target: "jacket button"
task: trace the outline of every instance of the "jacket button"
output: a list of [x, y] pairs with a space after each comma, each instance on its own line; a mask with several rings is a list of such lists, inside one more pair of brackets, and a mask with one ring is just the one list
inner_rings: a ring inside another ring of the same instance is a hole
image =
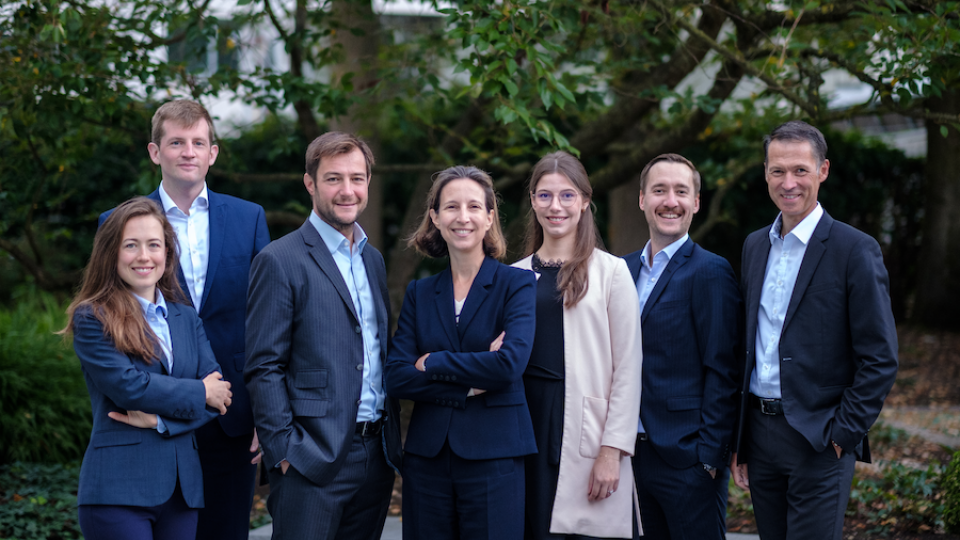
[[363, 367], [363, 364], [361, 363], [356, 366], [356, 368], [358, 371], [362, 371]]
[[452, 381], [456, 381], [456, 377], [457, 376], [453, 375], [451, 376], [450, 376], [449, 380]]
[[355, 332], [359, 334], [362, 331], [360, 326], [358, 324], [355, 328]]

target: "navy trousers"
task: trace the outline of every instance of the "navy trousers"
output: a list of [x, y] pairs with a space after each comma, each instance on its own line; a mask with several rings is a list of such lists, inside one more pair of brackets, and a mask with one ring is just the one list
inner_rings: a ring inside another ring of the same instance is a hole
[[231, 437], [224, 432], [218, 421], [214, 419], [195, 431], [203, 475], [205, 506], [200, 510], [197, 532], [197, 537], [203, 540], [246, 540], [249, 536], [250, 514], [255, 487], [256, 465], [250, 463], [255, 454], [248, 451], [252, 440], [252, 433], [237, 437]]
[[198, 511], [188, 507], [182, 495], [178, 482], [169, 501], [155, 507], [144, 507], [113, 505], [79, 505], [78, 510], [81, 530], [86, 540], [191, 540], [196, 538]]

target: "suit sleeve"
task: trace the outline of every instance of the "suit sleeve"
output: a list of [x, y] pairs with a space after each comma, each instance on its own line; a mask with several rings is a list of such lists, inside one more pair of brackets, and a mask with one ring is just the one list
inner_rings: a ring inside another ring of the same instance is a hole
[[271, 252], [262, 252], [254, 259], [251, 268], [246, 321], [246, 358], [244, 378], [250, 397], [257, 432], [263, 448], [265, 463], [272, 465], [280, 462], [286, 458], [288, 442], [293, 429], [293, 416], [286, 388], [286, 371], [291, 358], [294, 306], [293, 295], [290, 280], [276, 254]]
[[204, 418], [207, 422], [206, 391], [202, 381], [177, 378], [163, 374], [141, 370], [126, 354], [116, 349], [112, 341], [105, 334], [101, 323], [89, 312], [74, 314], [74, 348], [83, 368], [97, 389], [122, 409], [140, 411], [168, 418]]
[[[416, 310], [417, 282], [413, 281], [408, 285], [399, 318], [397, 330], [393, 338], [384, 370], [386, 391], [389, 396], [395, 398], [434, 402], [438, 401], [461, 402], [470, 388], [461, 384], [433, 380], [430, 374], [418, 370], [415, 366], [416, 361], [428, 351], [421, 351], [417, 345]], [[434, 359], [432, 353], [429, 360]]]
[[488, 390], [499, 390], [507, 387], [519, 380], [526, 368], [532, 349], [535, 331], [536, 279], [534, 272], [514, 272], [508, 275], [510, 280], [505, 297], [503, 324], [505, 335], [502, 345], [498, 351], [469, 352], [458, 352], [442, 351], [432, 352], [426, 362], [427, 374], [437, 373], [455, 377], [457, 381], [470, 387]]
[[612, 366], [612, 383], [609, 399], [608, 414], [600, 445], [616, 448], [632, 456], [635, 449], [641, 393], [642, 348], [639, 303], [635, 285], [625, 262], [617, 261], [607, 299], [607, 313], [610, 335]]
[[736, 415], [738, 391], [738, 345], [742, 329], [740, 325], [741, 297], [734, 273], [726, 261], [718, 258], [709, 260], [696, 274], [692, 311], [698, 348], [700, 352], [703, 372], [703, 394], [701, 408], [701, 423], [699, 431], [698, 460], [714, 467], [726, 466]]
[[[216, 360], [208, 339], [205, 334], [202, 323], [199, 317], [194, 317], [195, 327], [193, 334], [186, 336], [172, 336], [172, 340], [183, 339], [196, 339], [198, 355], [196, 377], [200, 381], [213, 372], [221, 372], [220, 367]], [[167, 430], [163, 436], [174, 436], [197, 429], [218, 416], [219, 411], [210, 407], [205, 407], [204, 413], [196, 418], [189, 419], [171, 418], [161, 415]]]
[[854, 356], [858, 366], [851, 386], [845, 390], [831, 429], [831, 438], [845, 450], [852, 451], [861, 441], [878, 416], [885, 398], [895, 382], [898, 366], [898, 346], [895, 322], [893, 318], [888, 289], [888, 278], [878, 243], [872, 237], [864, 237], [851, 248], [847, 271], [848, 310], [850, 338]]

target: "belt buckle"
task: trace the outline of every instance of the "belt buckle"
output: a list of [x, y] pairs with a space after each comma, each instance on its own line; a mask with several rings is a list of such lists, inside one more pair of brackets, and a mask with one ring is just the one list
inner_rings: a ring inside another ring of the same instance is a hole
[[361, 437], [373, 436], [378, 432], [377, 428], [378, 426], [378, 422], [363, 422], [363, 428], [361, 432]]
[[[769, 415], [777, 415], [778, 413], [776, 409], [773, 405], [777, 402], [775, 399], [758, 398], [760, 403], [760, 409], [762, 414]], [[768, 404], [770, 406], [768, 409]]]

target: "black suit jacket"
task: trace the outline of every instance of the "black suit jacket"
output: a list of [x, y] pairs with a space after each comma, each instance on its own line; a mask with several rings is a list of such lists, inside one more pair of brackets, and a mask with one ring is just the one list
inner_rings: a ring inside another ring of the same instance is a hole
[[[364, 356], [360, 323], [347, 286], [333, 258], [313, 224], [308, 220], [299, 229], [271, 243], [255, 258], [251, 269], [246, 328], [247, 359], [244, 373], [266, 465], [272, 468], [285, 459], [300, 473], [318, 485], [324, 486], [335, 477], [349, 451], [355, 430], [361, 391]], [[383, 257], [368, 243], [361, 253], [377, 310], [381, 362], [386, 362], [390, 314]], [[400, 466], [399, 406], [396, 399], [385, 399], [385, 426], [383, 432], [386, 459], [397, 470]]]
[[[869, 462], [870, 456], [866, 435], [879, 414], [884, 400], [895, 381], [897, 370], [897, 335], [890, 303], [888, 277], [876, 239], [830, 217], [825, 211], [808, 244], [789, 303], [779, 346], [782, 399], [786, 420], [818, 451], [823, 451], [834, 441], [847, 451], [855, 451], [859, 460]], [[744, 243], [741, 282], [746, 310], [745, 362], [737, 437], [738, 462], [747, 463], [745, 438], [750, 435], [745, 420], [750, 377], [754, 368], [758, 311], [770, 245], [767, 227], [751, 234]]]

